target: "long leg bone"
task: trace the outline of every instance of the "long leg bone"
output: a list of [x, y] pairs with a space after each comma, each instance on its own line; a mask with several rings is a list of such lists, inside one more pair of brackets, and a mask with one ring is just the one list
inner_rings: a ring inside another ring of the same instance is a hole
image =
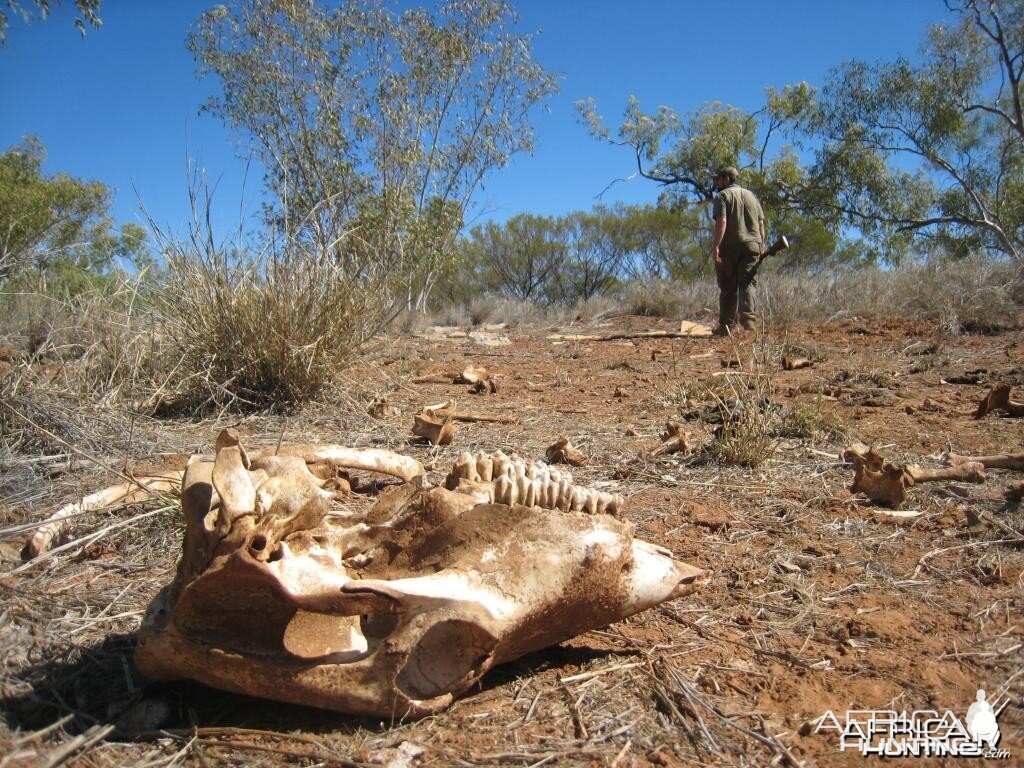
[[980, 464], [989, 469], [995, 468], [1024, 471], [1024, 453], [1010, 454], [1003, 454], [975, 457], [960, 455], [953, 453], [947, 453], [942, 456], [946, 464], [953, 466], [971, 463]]
[[[299, 456], [308, 464], [327, 463], [339, 468], [371, 471], [392, 476], [407, 481], [426, 474], [422, 464], [413, 458], [383, 449], [358, 449], [336, 445], [298, 445], [283, 447], [277, 452], [282, 455]], [[268, 450], [256, 455], [263, 456], [274, 451]]]
[[915, 465], [905, 465], [904, 469], [914, 484], [933, 481], [956, 481], [976, 483], [983, 483], [986, 478], [984, 465], [979, 462], [968, 462], [953, 466], [938, 468], [926, 468]]

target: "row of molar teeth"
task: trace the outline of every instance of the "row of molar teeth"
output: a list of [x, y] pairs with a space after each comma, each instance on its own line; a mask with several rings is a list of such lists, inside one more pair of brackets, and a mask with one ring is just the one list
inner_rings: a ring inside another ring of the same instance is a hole
[[493, 483], [493, 500], [497, 503], [512, 505], [516, 504], [568, 511], [617, 514], [623, 509], [623, 500], [621, 496], [575, 486], [571, 474], [542, 462], [526, 462], [516, 455], [510, 457], [500, 451], [490, 455], [482, 451], [475, 454], [465, 452], [460, 455], [446, 481], [446, 487], [454, 490], [471, 484]]

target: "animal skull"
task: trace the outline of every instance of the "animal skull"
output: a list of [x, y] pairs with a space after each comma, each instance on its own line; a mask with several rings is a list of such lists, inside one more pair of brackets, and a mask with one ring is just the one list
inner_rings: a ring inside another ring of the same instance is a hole
[[[369, 456], [347, 449], [300, 449], [249, 457], [235, 435], [222, 434], [215, 457], [192, 457], [183, 478], [184, 548], [175, 580], [154, 599], [140, 633], [135, 662], [143, 673], [157, 679], [189, 678], [226, 690], [350, 713], [402, 718], [426, 715], [446, 707], [492, 667], [695, 590], [708, 579], [706, 572], [672, 559], [669, 550], [632, 538], [633, 525], [606, 515], [479, 501], [460, 491], [427, 487], [413, 460], [381, 450]], [[408, 482], [388, 488], [358, 523], [328, 514], [333, 497], [308, 465], [332, 460], [400, 475]], [[475, 472], [474, 481], [510, 478], [475, 458], [491, 472]]]

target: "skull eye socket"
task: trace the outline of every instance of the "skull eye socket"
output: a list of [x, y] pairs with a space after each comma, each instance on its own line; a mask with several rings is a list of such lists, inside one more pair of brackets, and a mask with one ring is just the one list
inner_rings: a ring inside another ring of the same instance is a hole
[[430, 627], [410, 654], [395, 682], [399, 691], [413, 701], [429, 699], [445, 693], [458, 693], [467, 688], [480, 676], [485, 665], [492, 655], [497, 642], [495, 637], [478, 625], [463, 620], [449, 620], [437, 623]]

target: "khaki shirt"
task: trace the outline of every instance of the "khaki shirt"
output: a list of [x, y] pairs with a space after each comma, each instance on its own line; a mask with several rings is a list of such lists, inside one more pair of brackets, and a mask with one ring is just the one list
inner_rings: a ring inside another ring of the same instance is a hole
[[759, 253], [762, 249], [761, 236], [761, 223], [764, 219], [762, 207], [754, 194], [734, 183], [719, 192], [714, 201], [713, 214], [716, 222], [724, 212], [727, 218], [726, 230], [721, 245], [724, 248], [741, 244], [745, 245], [751, 250]]

